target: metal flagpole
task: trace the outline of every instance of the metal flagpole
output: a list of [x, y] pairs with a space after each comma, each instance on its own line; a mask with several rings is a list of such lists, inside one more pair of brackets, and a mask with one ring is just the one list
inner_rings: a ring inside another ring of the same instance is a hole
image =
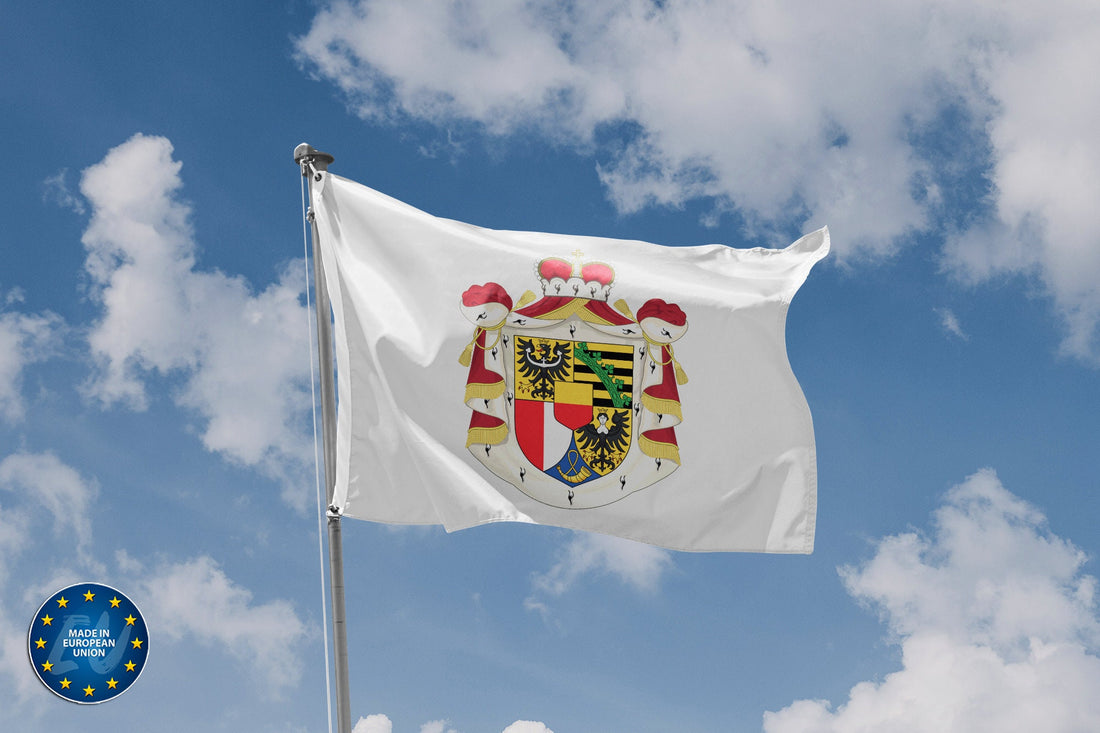
[[336, 453], [336, 411], [333, 354], [329, 297], [325, 283], [323, 263], [319, 255], [317, 226], [313, 209], [313, 188], [320, 175], [335, 160], [332, 155], [315, 150], [310, 144], [302, 143], [294, 149], [294, 161], [299, 164], [303, 176], [308, 176], [310, 206], [307, 217], [311, 225], [315, 299], [322, 408], [322, 421], [324, 472], [327, 495], [327, 519], [336, 693], [337, 723], [339, 733], [351, 733], [346, 622], [340, 514], [332, 502], [334, 489]]

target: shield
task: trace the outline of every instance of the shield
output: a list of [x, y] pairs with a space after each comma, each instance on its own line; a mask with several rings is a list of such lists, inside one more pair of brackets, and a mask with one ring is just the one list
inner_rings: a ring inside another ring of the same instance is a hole
[[517, 334], [513, 340], [514, 410], [516, 439], [525, 457], [540, 471], [568, 486], [575, 486], [605, 476], [621, 464], [630, 448], [633, 389], [634, 347], [632, 343], [607, 343], [521, 336]]

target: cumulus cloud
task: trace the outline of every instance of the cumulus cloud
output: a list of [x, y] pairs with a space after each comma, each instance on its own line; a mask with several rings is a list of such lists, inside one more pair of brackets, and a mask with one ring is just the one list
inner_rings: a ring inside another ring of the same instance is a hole
[[554, 732], [541, 722], [520, 720], [515, 722], [507, 727], [502, 733], [552, 733]]
[[570, 541], [559, 550], [557, 562], [546, 572], [535, 574], [532, 579], [533, 593], [524, 600], [525, 609], [539, 613], [548, 620], [551, 610], [543, 598], [561, 596], [586, 575], [609, 575], [637, 591], [649, 593], [656, 591], [663, 573], [673, 566], [670, 553], [660, 548], [612, 536], [588, 533], [576, 533]]
[[148, 607], [143, 609], [150, 618], [156, 618], [164, 638], [175, 641], [188, 637], [225, 652], [245, 666], [248, 674], [264, 686], [267, 693], [274, 697], [298, 683], [301, 673], [301, 647], [311, 633], [289, 602], [279, 599], [260, 604], [254, 602], [251, 591], [235, 583], [210, 557], [202, 556], [184, 562], [167, 564], [154, 571], [142, 584], [145, 595], [149, 598]]
[[353, 729], [352, 733], [392, 733], [392, 722], [386, 715], [380, 714], [373, 714], [366, 717], [360, 717]]
[[1096, 612], [1096, 579], [1081, 572], [1086, 556], [1068, 541], [1050, 532], [1040, 511], [1007, 491], [992, 471], [982, 471], [951, 491], [935, 515], [930, 536], [912, 532], [884, 538], [871, 559], [858, 567], [843, 567], [841, 574], [851, 595], [878, 610], [902, 650], [901, 669], [876, 682], [862, 682], [851, 689], [848, 701], [834, 710], [828, 701], [802, 700], [764, 717], [765, 733], [839, 733], [851, 731], [902, 733], [994, 733], [1041, 730], [1051, 733], [1072, 733], [1100, 729], [1100, 620]]
[[1100, 199], [1100, 138], [1095, 134], [1100, 117], [1100, 99], [1080, 92], [1076, 83], [1085, 69], [1094, 68], [1100, 59], [1100, 8], [1094, 3], [1065, 0], [1043, 12], [1026, 2], [1012, 3], [1010, 15], [996, 26], [998, 37], [976, 70], [998, 110], [989, 117], [988, 130], [994, 155], [991, 177], [995, 192], [994, 211], [988, 219], [954, 237], [948, 249], [948, 262], [965, 277], [982, 280], [1004, 274], [1023, 273], [1036, 276], [1053, 295], [1069, 327], [1063, 346], [1064, 352], [1100, 363], [1100, 284], [1100, 218], [1093, 203]]
[[1093, 203], [1100, 197], [1100, 97], [1080, 93], [1081, 70], [1100, 67], [1100, 6], [1088, 0], [1060, 0], [1040, 6], [1026, 2], [907, 0], [887, 4], [855, 0], [812, 4], [784, 0], [669, 0], [607, 0], [586, 3], [401, 0], [338, 0], [321, 7], [296, 49], [309, 72], [337, 86], [359, 116], [376, 121], [425, 121], [448, 130], [466, 123], [493, 135], [533, 134], [595, 152], [609, 197], [622, 212], [707, 197], [716, 211], [738, 210], [755, 233], [785, 244], [791, 231], [830, 224], [838, 256], [889, 254], [923, 231], [945, 242], [944, 260], [952, 271], [971, 282], [1011, 273], [1037, 277], [1052, 295], [1066, 325], [1065, 352], [1100, 364], [1100, 217]]
[[[24, 371], [28, 365], [46, 360], [55, 353], [59, 345], [63, 325], [61, 319], [53, 313], [29, 314], [13, 312], [0, 312], [0, 419], [13, 423], [22, 419], [25, 413], [25, 406], [22, 393]], [[20, 301], [21, 296], [16, 290], [7, 295], [7, 305]]]
[[305, 500], [293, 489], [294, 479], [311, 460], [303, 422], [310, 406], [307, 313], [299, 298], [305, 280], [300, 260], [287, 268], [264, 290], [256, 293], [243, 278], [198, 268], [189, 206], [179, 198], [181, 163], [172, 158], [173, 148], [167, 138], [138, 135], [110, 151], [102, 161], [84, 171], [80, 189], [92, 208], [91, 220], [82, 239], [87, 251], [86, 270], [93, 285], [92, 295], [103, 311], [88, 336], [97, 371], [85, 387], [88, 395], [105, 405], [119, 404], [143, 410], [149, 402], [145, 382], [153, 375], [181, 375], [184, 381], [175, 401], [202, 417], [201, 439], [207, 449], [283, 480], [287, 497], [300, 504]]
[[[319, 12], [297, 49], [313, 72], [341, 87], [362, 117], [400, 120], [410, 116], [438, 124], [467, 119], [498, 135], [534, 129], [554, 139], [590, 146], [609, 125], [618, 129], [616, 148], [600, 151], [609, 159], [600, 172], [614, 202], [625, 212], [653, 203], [678, 206], [691, 197], [712, 196], [766, 220], [782, 219], [795, 200], [802, 220], [826, 221], [841, 233], [842, 247], [889, 248], [888, 238], [924, 225], [926, 217], [910, 188], [923, 165], [904, 140], [910, 118], [933, 115], [939, 99], [928, 94], [931, 77], [949, 71], [935, 27], [923, 20], [923, 2], [909, 2], [888, 9], [864, 8], [857, 27], [836, 7], [775, 7], [774, 3], [669, 2], [659, 5], [643, 0], [562, 5], [548, 1], [511, 5], [480, 1], [458, 4], [386, 1], [337, 2]], [[841, 33], [856, 36], [838, 54], [834, 38]]]

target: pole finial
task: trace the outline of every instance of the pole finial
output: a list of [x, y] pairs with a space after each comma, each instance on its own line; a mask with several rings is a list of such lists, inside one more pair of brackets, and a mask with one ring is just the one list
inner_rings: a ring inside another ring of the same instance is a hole
[[294, 162], [300, 166], [304, 164], [311, 164], [316, 171], [325, 171], [330, 164], [334, 161], [334, 157], [330, 154], [316, 150], [313, 146], [307, 143], [300, 143], [294, 150]]

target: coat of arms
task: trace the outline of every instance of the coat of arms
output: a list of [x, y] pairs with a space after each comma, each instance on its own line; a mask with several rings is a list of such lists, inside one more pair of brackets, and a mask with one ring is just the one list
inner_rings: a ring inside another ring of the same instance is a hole
[[687, 332], [687, 318], [679, 307], [658, 299], [647, 300], [634, 315], [624, 300], [608, 304], [615, 271], [604, 262], [572, 263], [558, 257], [540, 261], [535, 271], [542, 285], [542, 298], [527, 290], [516, 304], [500, 284], [473, 285], [462, 296], [462, 312], [475, 326], [473, 338], [459, 361], [469, 369], [464, 400], [472, 411], [466, 445], [486, 468], [538, 501], [561, 508], [590, 508], [611, 503], [668, 476], [681, 464], [674, 426], [683, 421], [678, 386], [688, 381], [673, 353], [672, 344]]

